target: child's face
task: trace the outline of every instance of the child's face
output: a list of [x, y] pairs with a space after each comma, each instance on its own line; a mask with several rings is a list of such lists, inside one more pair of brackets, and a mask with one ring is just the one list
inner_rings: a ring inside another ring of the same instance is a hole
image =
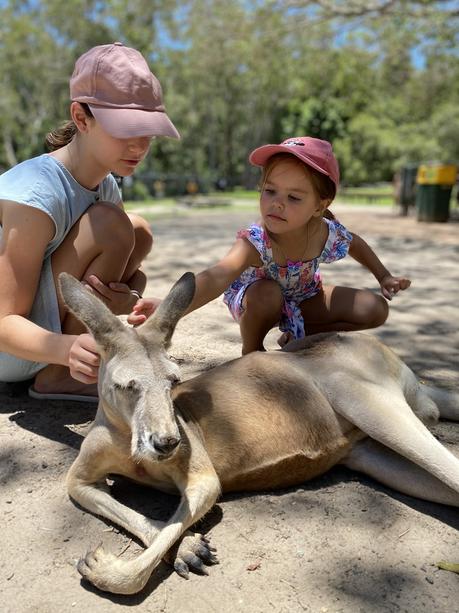
[[113, 137], [106, 132], [102, 128], [97, 122], [93, 120], [90, 132], [91, 144], [91, 153], [101, 165], [107, 169], [123, 177], [131, 175], [147, 154], [151, 143], [152, 137], [138, 137], [127, 139], [121, 139]]
[[296, 161], [282, 160], [275, 164], [267, 176], [260, 198], [260, 209], [264, 224], [269, 231], [275, 234], [280, 234], [294, 230], [303, 229], [312, 218], [320, 216], [329, 201], [321, 200], [315, 191], [312, 182], [303, 168]]

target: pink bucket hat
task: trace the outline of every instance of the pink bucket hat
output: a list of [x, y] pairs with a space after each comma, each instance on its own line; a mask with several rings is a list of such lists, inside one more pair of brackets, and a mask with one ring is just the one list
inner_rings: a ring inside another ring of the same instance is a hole
[[145, 59], [137, 50], [125, 46], [119, 42], [111, 44], [101, 45], [91, 48], [76, 61], [74, 72], [70, 80], [70, 100], [87, 104], [95, 118], [106, 132], [117, 138], [130, 138], [144, 136], [167, 136], [180, 139], [179, 133], [167, 115], [163, 103], [161, 86], [158, 80], [151, 72]]
[[294, 155], [307, 165], [328, 176], [333, 182], [337, 189], [339, 184], [339, 166], [337, 160], [334, 155], [331, 144], [327, 141], [311, 137], [294, 137], [288, 139], [277, 145], [271, 144], [265, 145], [253, 150], [249, 157], [249, 161], [254, 165], [264, 167], [269, 159], [271, 157], [277, 153], [284, 152]]

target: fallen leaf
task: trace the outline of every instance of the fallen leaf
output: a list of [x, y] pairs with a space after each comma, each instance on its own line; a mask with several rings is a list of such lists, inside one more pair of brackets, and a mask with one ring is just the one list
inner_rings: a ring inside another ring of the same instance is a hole
[[442, 560], [436, 563], [436, 566], [441, 569], [457, 573], [459, 573], [459, 563], [453, 563]]

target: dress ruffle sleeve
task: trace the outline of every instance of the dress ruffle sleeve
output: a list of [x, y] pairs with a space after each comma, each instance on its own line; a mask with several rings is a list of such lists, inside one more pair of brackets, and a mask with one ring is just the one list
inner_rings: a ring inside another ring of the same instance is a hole
[[243, 238], [249, 241], [255, 248], [260, 255], [262, 262], [265, 263], [271, 259], [268, 257], [267, 250], [269, 240], [263, 228], [257, 224], [253, 224], [249, 227], [244, 229], [239, 230], [236, 235], [236, 238]]
[[329, 236], [325, 246], [319, 259], [320, 263], [331, 263], [347, 256], [349, 251], [350, 244], [352, 240], [352, 234], [340, 223], [336, 220], [326, 220], [329, 226]]

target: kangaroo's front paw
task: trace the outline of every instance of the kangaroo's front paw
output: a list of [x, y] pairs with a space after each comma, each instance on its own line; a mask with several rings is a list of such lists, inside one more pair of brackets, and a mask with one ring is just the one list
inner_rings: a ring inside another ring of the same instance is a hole
[[105, 552], [100, 544], [94, 551], [88, 551], [84, 557], [80, 558], [77, 565], [77, 570], [83, 578], [102, 590], [107, 591], [106, 578], [107, 580], [106, 574], [111, 567], [116, 563], [115, 555]]
[[84, 579], [90, 582], [100, 590], [120, 594], [134, 594], [141, 590], [145, 584], [149, 574], [128, 572], [128, 564], [122, 561], [113, 554], [105, 552], [101, 545], [93, 551], [89, 551], [84, 557], [80, 559], [77, 565], [77, 570]]
[[209, 541], [204, 535], [197, 533], [192, 533], [187, 531], [179, 543], [169, 550], [165, 557], [165, 561], [174, 566], [175, 571], [183, 578], [188, 579], [190, 571], [207, 575], [208, 571], [205, 565], [218, 564], [218, 560], [215, 554], [215, 548], [210, 545]]

